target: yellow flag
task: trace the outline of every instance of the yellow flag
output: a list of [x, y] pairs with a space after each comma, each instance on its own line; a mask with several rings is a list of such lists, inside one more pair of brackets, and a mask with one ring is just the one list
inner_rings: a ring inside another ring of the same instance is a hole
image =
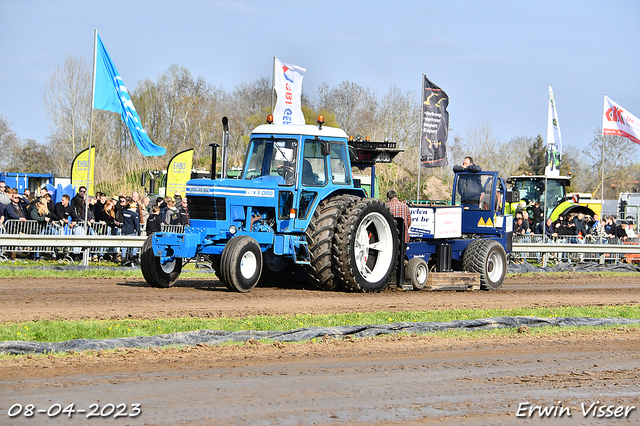
[[169, 163], [167, 170], [166, 195], [172, 197], [176, 194], [180, 194], [184, 198], [186, 191], [186, 185], [189, 180], [190, 181], [194, 149], [189, 149], [176, 154]]
[[[86, 186], [88, 195], [94, 195], [95, 146], [91, 146], [91, 160], [89, 165], [89, 148], [82, 151], [73, 159], [71, 170], [71, 183], [76, 193], [80, 186]], [[88, 169], [90, 165], [91, 170]]]

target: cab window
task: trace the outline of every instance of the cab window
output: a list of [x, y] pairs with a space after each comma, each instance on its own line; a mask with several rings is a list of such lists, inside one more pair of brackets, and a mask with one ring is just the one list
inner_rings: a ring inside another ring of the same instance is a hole
[[321, 154], [321, 141], [307, 140], [305, 143], [302, 168], [302, 184], [305, 186], [324, 186], [327, 181], [327, 174], [325, 157]]
[[330, 156], [331, 166], [332, 182], [335, 184], [350, 184], [350, 177], [346, 170], [346, 164], [347, 166], [346, 157], [346, 152], [344, 143], [332, 142], [331, 147], [331, 152]]

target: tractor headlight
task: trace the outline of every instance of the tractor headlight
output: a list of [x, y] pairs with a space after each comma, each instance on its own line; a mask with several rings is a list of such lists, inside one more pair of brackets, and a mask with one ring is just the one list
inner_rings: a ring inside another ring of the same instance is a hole
[[232, 233], [230, 234], [235, 235], [237, 231], [237, 227], [235, 225], [231, 225], [229, 229], [229, 233]]

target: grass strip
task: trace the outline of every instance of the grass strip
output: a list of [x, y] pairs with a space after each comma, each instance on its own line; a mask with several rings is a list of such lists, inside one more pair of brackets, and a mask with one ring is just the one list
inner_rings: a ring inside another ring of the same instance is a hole
[[169, 318], [150, 320], [137, 320], [133, 319], [119, 320], [45, 321], [35, 321], [16, 323], [5, 323], [0, 326], [0, 341], [19, 340], [45, 342], [57, 342], [75, 339], [101, 339], [140, 336], [147, 336], [205, 329], [211, 329], [228, 331], [251, 330], [261, 331], [268, 330], [282, 331], [310, 327], [328, 327], [346, 325], [361, 325], [384, 324], [403, 322], [444, 322], [456, 320], [467, 320], [505, 316], [533, 316], [546, 318], [563, 317], [584, 317], [603, 318], [610, 317], [636, 319], [640, 318], [640, 306], [603, 306], [540, 308], [523, 308], [476, 310], [409, 311], [403, 312], [389, 312], [383, 311], [317, 315], [305, 314], [277, 316], [255, 316], [239, 318]]

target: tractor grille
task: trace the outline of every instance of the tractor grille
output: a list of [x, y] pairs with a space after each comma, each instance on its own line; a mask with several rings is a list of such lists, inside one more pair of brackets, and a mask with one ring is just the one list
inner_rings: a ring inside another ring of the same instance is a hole
[[226, 199], [221, 197], [195, 196], [189, 195], [188, 199], [189, 216], [193, 219], [213, 220], [226, 221]]

